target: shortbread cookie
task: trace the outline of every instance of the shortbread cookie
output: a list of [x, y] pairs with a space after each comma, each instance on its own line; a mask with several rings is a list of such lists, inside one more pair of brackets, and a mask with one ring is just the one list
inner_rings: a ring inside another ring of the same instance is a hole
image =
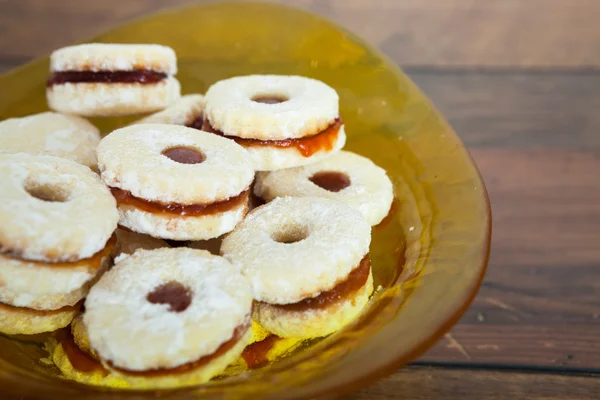
[[343, 123], [339, 115], [339, 98], [336, 91], [322, 82], [309, 78], [297, 76], [253, 75], [227, 79], [216, 83], [210, 87], [206, 94], [206, 102], [203, 129], [233, 140], [247, 149], [251, 156], [256, 170], [274, 170], [310, 164], [336, 152], [344, 146], [346, 138]]
[[11, 118], [0, 122], [0, 153], [26, 153], [40, 155], [50, 155], [70, 159], [96, 170], [96, 148], [100, 140], [100, 135], [98, 129], [85, 119], [76, 116], [50, 112], [45, 112], [21, 118]]
[[326, 335], [342, 327], [357, 315], [365, 304], [372, 290], [372, 283], [368, 254], [370, 242], [370, 226], [357, 211], [339, 202], [323, 198], [305, 197], [281, 197], [252, 211], [240, 225], [223, 240], [221, 253], [239, 267], [251, 283], [256, 301], [253, 316], [264, 328], [281, 337], [313, 337]]
[[48, 311], [42, 311], [19, 307], [16, 307], [0, 303], [0, 332], [7, 334], [24, 334], [28, 335], [54, 331], [68, 325], [77, 313], [80, 307], [80, 302], [74, 306], [67, 306], [56, 310]]
[[158, 238], [178, 240], [203, 240], [217, 237], [232, 230], [244, 216], [248, 207], [249, 188], [254, 176], [251, 161], [246, 151], [235, 143], [212, 134], [183, 126], [160, 124], [139, 124], [116, 130], [102, 140], [98, 148], [99, 169], [103, 180], [111, 189], [118, 203], [121, 225], [134, 231]]
[[131, 386], [128, 382], [111, 373], [102, 365], [98, 357], [89, 345], [89, 340], [82, 321], [82, 313], [79, 313], [72, 321], [70, 327], [60, 330], [56, 335], [57, 342], [49, 348], [53, 361], [65, 377], [81, 383], [104, 386], [123, 388], [127, 388]]
[[123, 253], [128, 254], [133, 254], [138, 249], [144, 249], [149, 250], [167, 247], [171, 247], [163, 240], [135, 232], [123, 227], [118, 228], [116, 231], [117, 242], [112, 256], [116, 257]]
[[130, 256], [121, 256], [114, 267], [103, 276], [90, 292], [86, 300], [83, 320], [91, 346], [107, 368], [136, 387], [172, 387], [204, 382], [225, 369], [227, 365], [240, 355], [251, 336], [250, 319], [252, 304], [252, 292], [247, 281], [232, 264], [222, 257], [212, 255], [205, 251], [180, 248], [176, 249], [139, 250]]
[[91, 257], [103, 249], [116, 228], [118, 217], [115, 200], [96, 174], [89, 169], [72, 161], [50, 156], [37, 156], [20, 153], [20, 154], [0, 154], [0, 253], [6, 256], [23, 260], [51, 262], [74, 262]]
[[47, 82], [47, 98], [49, 107], [57, 111], [85, 116], [117, 116], [153, 112], [164, 109], [180, 98], [180, 84], [173, 76], [177, 71], [176, 53], [169, 47], [151, 44], [113, 44], [93, 43], [66, 47], [52, 53], [50, 59], [50, 76]]
[[136, 122], [136, 124], [145, 123], [155, 123], [181, 125], [201, 129], [203, 120], [203, 113], [205, 101], [203, 96], [199, 94], [192, 95], [186, 95], [172, 105], [164, 110], [148, 116]]
[[254, 194], [268, 202], [277, 197], [289, 196], [300, 197], [304, 196], [323, 197], [342, 202], [359, 211], [371, 225], [377, 225], [389, 212], [393, 199], [393, 186], [385, 171], [376, 165], [369, 159], [348, 151], [341, 151], [324, 160], [307, 166], [269, 172], [258, 173], [254, 188]]

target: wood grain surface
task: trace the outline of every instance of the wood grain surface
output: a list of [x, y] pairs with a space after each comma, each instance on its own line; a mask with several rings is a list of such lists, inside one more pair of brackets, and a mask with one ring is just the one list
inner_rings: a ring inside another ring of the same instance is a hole
[[[300, 0], [280, 2], [311, 10], [336, 21], [381, 48], [412, 77], [448, 119], [469, 148], [481, 170], [489, 190], [493, 212], [493, 242], [488, 274], [478, 297], [458, 325], [414, 365], [352, 396], [356, 399], [431, 399], [440, 398], [479, 399], [597, 399], [600, 387], [600, 351], [600, 111], [600, 0]], [[0, 70], [4, 70], [77, 40], [81, 40], [124, 21], [170, 5], [184, 4], [188, 1], [145, 0], [86, 2], [63, 0], [0, 0]]]

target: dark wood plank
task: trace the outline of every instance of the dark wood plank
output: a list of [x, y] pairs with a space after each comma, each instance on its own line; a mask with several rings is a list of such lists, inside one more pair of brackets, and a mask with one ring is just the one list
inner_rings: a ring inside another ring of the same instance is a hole
[[[600, 26], [597, 22], [597, 16], [600, 12], [600, 2], [593, 0], [509, 0], [503, 1], [441, 0], [279, 0], [279, 2], [316, 12], [345, 26], [381, 48], [401, 65], [424, 65], [470, 67], [546, 67], [575, 68], [600, 66]], [[130, 19], [165, 7], [189, 3], [191, 0], [141, 0], [125, 2], [120, 0], [88, 1], [53, 0], [0, 0], [0, 55], [30, 58], [85, 38]]]
[[515, 147], [531, 149], [545, 147], [573, 149], [587, 149], [600, 145], [600, 98], [600, 73], [590, 72], [577, 74], [573, 73], [510, 72], [498, 73], [447, 71], [426, 71], [410, 68], [407, 72], [429, 97], [446, 117], [464, 141], [470, 147]]
[[534, 150], [473, 148], [472, 153], [486, 181], [491, 200], [493, 217], [492, 252], [487, 275], [478, 297], [461, 321], [442, 342], [424, 356], [422, 360], [502, 363], [583, 368], [600, 368], [600, 228], [600, 152], [575, 151], [556, 149], [540, 149]]
[[513, 400], [517, 399], [540, 400], [590, 400], [598, 398], [599, 384], [599, 376], [567, 375], [540, 373], [530, 373], [506, 371], [497, 371], [416, 367], [409, 367], [400, 370], [395, 374], [346, 398], [356, 400], [372, 400], [395, 399], [418, 400], [454, 399], [469, 400]]

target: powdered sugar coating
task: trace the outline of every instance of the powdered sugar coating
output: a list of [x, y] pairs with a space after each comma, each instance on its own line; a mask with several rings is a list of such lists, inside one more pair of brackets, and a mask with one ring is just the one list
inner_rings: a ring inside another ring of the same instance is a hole
[[151, 213], [128, 205], [118, 205], [120, 217], [120, 224], [132, 230], [158, 238], [184, 241], [185, 240], [205, 240], [217, 237], [231, 231], [245, 216], [248, 208], [247, 204], [242, 204], [232, 209], [218, 213], [206, 215], [194, 216]]
[[180, 84], [178, 80], [171, 76], [153, 84], [127, 83], [67, 83], [49, 86], [46, 90], [46, 95], [49, 108], [56, 111], [90, 117], [97, 116], [123, 116], [155, 112], [170, 106], [180, 98]]
[[373, 290], [373, 282], [372, 273], [370, 273], [367, 282], [358, 291], [348, 298], [324, 308], [311, 308], [300, 311], [283, 310], [272, 304], [257, 302], [253, 310], [253, 319], [270, 332], [280, 337], [287, 338], [309, 338], [325, 336], [341, 329], [356, 318], [366, 305]]
[[[107, 185], [129, 191], [135, 196], [144, 199], [168, 203], [191, 204], [208, 204], [236, 196], [248, 188], [254, 177], [254, 172], [249, 155], [243, 148], [232, 141], [207, 132], [182, 126], [162, 124], [138, 124], [115, 130], [102, 140], [98, 148], [98, 163], [102, 178]], [[187, 147], [198, 150], [205, 156], [205, 160], [198, 164], [179, 164], [160, 153], [172, 147]]]
[[[319, 162], [301, 167], [257, 174], [254, 193], [268, 202], [277, 197], [288, 196], [310, 196], [323, 197], [343, 202], [359, 211], [371, 225], [376, 225], [388, 214], [393, 200], [393, 186], [384, 169], [380, 168], [369, 159], [354, 153], [346, 151], [341, 151]], [[349, 186], [337, 192], [329, 191], [313, 183], [309, 178], [320, 172], [338, 172], [347, 175], [351, 182]]]
[[285, 148], [274, 146], [252, 146], [244, 147], [252, 159], [254, 169], [257, 171], [272, 171], [296, 167], [314, 163], [327, 158], [339, 151], [345, 145], [346, 137], [343, 125], [339, 131], [335, 142], [330, 150], [322, 149], [307, 157], [303, 156], [296, 148], [292, 147]]
[[[268, 140], [280, 140], [290, 138], [298, 138], [313, 135], [326, 129], [339, 115], [339, 97], [334, 89], [320, 81], [308, 77], [277, 75], [248, 75], [223, 80], [211, 85], [206, 94], [206, 102], [205, 115], [212, 127], [230, 136]], [[289, 100], [276, 104], [265, 104], [251, 100], [256, 97], [281, 97]]]
[[175, 75], [177, 71], [177, 64], [176, 55], [173, 49], [169, 47], [155, 44], [122, 44], [88, 43], [61, 48], [53, 52], [50, 57], [50, 72], [71, 71], [128, 71], [144, 69]]
[[[56, 261], [74, 261], [90, 257], [103, 248], [116, 228], [118, 217], [115, 200], [96, 174], [86, 167], [72, 161], [51, 156], [38, 156], [20, 153], [21, 154], [0, 154], [0, 252], [12, 252], [27, 260]], [[50, 202], [33, 197], [25, 188], [49, 188], [54, 192], [59, 192], [66, 196], [65, 201]]]
[[96, 168], [96, 148], [100, 140], [100, 135], [98, 129], [88, 121], [80, 117], [51, 112], [45, 112], [21, 118], [11, 118], [0, 122], [0, 153], [18, 153], [22, 152], [39, 155], [50, 155], [70, 159], [91, 168]]
[[[117, 367], [138, 371], [161, 368], [172, 368], [197, 360], [205, 355], [211, 354], [223, 343], [229, 340], [238, 326], [248, 324], [252, 305], [252, 294], [248, 283], [235, 267], [225, 259], [204, 251], [185, 248], [170, 248], [172, 249], [137, 250], [133, 255], [122, 257], [111, 270], [107, 272], [91, 290], [85, 302], [86, 311], [83, 319], [92, 347], [102, 359], [107, 360]], [[147, 295], [157, 287], [171, 281], [176, 281], [188, 287], [192, 293], [191, 304], [182, 312], [171, 312], [167, 304], [154, 304], [147, 301]]]
[[145, 123], [157, 123], [181, 125], [188, 126], [197, 119], [202, 117], [205, 103], [204, 96], [199, 94], [184, 95], [176, 102], [167, 108], [154, 114], [148, 116], [140, 120], [135, 122], [136, 124]]
[[[226, 258], [239, 265], [243, 273], [249, 280], [253, 288], [255, 300], [275, 304], [283, 304], [294, 303], [306, 298], [311, 298], [334, 287], [338, 283], [343, 281], [369, 251], [371, 228], [358, 212], [342, 203], [323, 198], [305, 197], [281, 197], [253, 210], [241, 224], [222, 241], [221, 252]], [[285, 237], [288, 232], [301, 232], [305, 239], [292, 243], [279, 243], [273, 237], [281, 236]]]

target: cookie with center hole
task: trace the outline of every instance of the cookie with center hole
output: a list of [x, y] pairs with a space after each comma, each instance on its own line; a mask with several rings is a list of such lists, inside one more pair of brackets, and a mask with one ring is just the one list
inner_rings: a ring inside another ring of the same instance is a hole
[[118, 214], [115, 200], [96, 174], [88, 168], [73, 161], [50, 156], [38, 156], [21, 153], [0, 155], [0, 283], [0, 303], [15, 308], [3, 314], [12, 318], [21, 315], [24, 322], [15, 326], [28, 326], [25, 320], [41, 322], [25, 333], [37, 333], [48, 326], [39, 318], [44, 312], [48, 312], [48, 319], [59, 323], [51, 326], [55, 329], [67, 323], [72, 311], [59, 313], [54, 311], [73, 306], [84, 297], [93, 281], [109, 266], [115, 241], [113, 233], [117, 226]]
[[341, 151], [324, 160], [307, 166], [275, 171], [258, 173], [254, 186], [254, 194], [266, 201], [270, 201], [277, 197], [292, 196], [296, 197], [305, 196], [312, 196], [323, 197], [342, 202], [359, 211], [372, 226], [380, 223], [390, 211], [394, 195], [392, 183], [384, 170], [367, 158], [348, 151]]
[[232, 230], [246, 214], [248, 206], [249, 188], [254, 176], [251, 160], [246, 151], [236, 143], [212, 134], [183, 126], [160, 124], [139, 124], [116, 130], [102, 140], [98, 148], [98, 161], [102, 179], [110, 188], [117, 201], [120, 215], [120, 225], [137, 232], [159, 238], [183, 241], [188, 240], [203, 240], [217, 237]]
[[89, 43], [62, 48], [53, 52], [50, 57], [50, 76], [47, 81], [46, 95], [49, 108], [60, 112], [84, 116], [120, 116], [154, 112], [166, 108], [180, 98], [180, 84], [174, 76], [177, 71], [177, 62], [175, 52], [169, 47], [153, 44], [119, 44]]
[[11, 118], [0, 122], [0, 153], [26, 153], [38, 155], [50, 155], [70, 159], [93, 169], [97, 169], [96, 148], [100, 140], [99, 130], [87, 120], [77, 116], [51, 112], [46, 112], [19, 118]]
[[335, 90], [321, 81], [301, 76], [269, 75], [250, 75], [231, 78], [217, 82], [208, 89], [205, 98], [206, 102], [204, 116], [203, 129], [235, 141], [247, 149], [253, 160], [254, 168], [258, 171], [269, 171], [309, 164], [324, 158], [336, 152], [344, 146], [346, 138], [343, 122], [339, 114], [339, 98]]
[[255, 299], [253, 318], [266, 329], [279, 337], [290, 338], [305, 338], [325, 336], [345, 326], [359, 314], [367, 302], [373, 289], [373, 282], [368, 252], [371, 238], [371, 229], [360, 213], [344, 204], [330, 199], [310, 197], [281, 197], [252, 211], [244, 221], [222, 241], [221, 254], [239, 266], [252, 285]]
[[252, 293], [248, 282], [231, 263], [224, 258], [204, 251], [185, 248], [170, 249], [138, 250], [132, 256], [119, 256], [114, 267], [103, 276], [90, 292], [86, 300], [83, 321], [91, 346], [107, 369], [137, 387], [155, 388], [181, 386], [204, 382], [223, 371], [230, 363], [239, 357], [251, 336]]

